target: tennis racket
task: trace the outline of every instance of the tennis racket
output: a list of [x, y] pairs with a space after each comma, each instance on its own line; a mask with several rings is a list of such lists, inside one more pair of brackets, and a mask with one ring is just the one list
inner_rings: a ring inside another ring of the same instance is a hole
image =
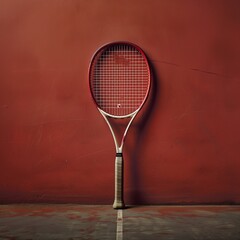
[[[123, 196], [123, 154], [122, 156], [124, 141], [128, 130], [133, 120], [143, 105], [147, 98], [150, 88], [151, 76], [149, 64], [146, 56], [142, 49], [134, 44], [126, 42], [115, 42], [105, 45], [97, 50], [92, 59], [89, 69], [89, 84], [91, 94], [96, 105], [109, 127], [113, 137], [116, 149], [115, 170], [115, 197], [113, 205], [113, 209], [120, 209], [125, 207]], [[110, 122], [110, 118], [115, 118], [119, 119], [126, 118], [130, 118], [120, 142], [117, 140], [116, 135]]]

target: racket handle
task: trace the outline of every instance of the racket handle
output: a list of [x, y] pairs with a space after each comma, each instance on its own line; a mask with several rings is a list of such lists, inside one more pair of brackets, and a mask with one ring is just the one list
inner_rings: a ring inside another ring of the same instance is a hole
[[115, 161], [115, 199], [113, 204], [113, 208], [116, 209], [121, 209], [125, 207], [123, 197], [123, 160], [122, 153], [117, 153]]

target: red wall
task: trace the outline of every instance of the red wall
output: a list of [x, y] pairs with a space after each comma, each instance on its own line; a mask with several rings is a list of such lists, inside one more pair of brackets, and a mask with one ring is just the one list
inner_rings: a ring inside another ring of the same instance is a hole
[[240, 129], [239, 125], [240, 117], [240, 43], [240, 2], [232, 0], [207, 1], [197, 0], [130, 0], [117, 1], [105, 0], [78, 1], [54, 0], [47, 1], [37, 0], [0, 0], [0, 202], [51, 202], [112, 203], [114, 187], [114, 163], [115, 153], [112, 137], [106, 124], [92, 102], [88, 87], [88, 65], [95, 50], [105, 43], [120, 40], [133, 42], [141, 47], [147, 54], [153, 67], [154, 79], [150, 98], [130, 130], [124, 150], [125, 166], [125, 195], [126, 203], [158, 204], [165, 203], [240, 203]]

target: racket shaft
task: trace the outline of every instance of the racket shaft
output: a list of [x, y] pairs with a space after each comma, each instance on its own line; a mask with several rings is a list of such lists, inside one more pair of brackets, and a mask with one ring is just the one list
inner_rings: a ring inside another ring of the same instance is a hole
[[123, 193], [123, 157], [121, 156], [116, 156], [115, 163], [115, 199], [114, 201], [113, 208], [118, 209], [124, 208]]

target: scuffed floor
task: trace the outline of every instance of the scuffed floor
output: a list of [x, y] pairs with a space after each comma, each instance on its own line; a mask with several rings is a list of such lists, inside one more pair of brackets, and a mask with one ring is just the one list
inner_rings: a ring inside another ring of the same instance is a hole
[[240, 206], [144, 206], [130, 207], [122, 211], [113, 210], [111, 206], [105, 205], [98, 206], [84, 205], [70, 205], [36, 204], [32, 205], [26, 204], [19, 205], [0, 205], [0, 239], [18, 240], [43, 239], [43, 240], [54, 239], [74, 240], [81, 239], [103, 239], [132, 240], [136, 239], [159, 240], [157, 239], [170, 240], [178, 239], [185, 240], [219, 240], [223, 239], [228, 240], [240, 240]]

